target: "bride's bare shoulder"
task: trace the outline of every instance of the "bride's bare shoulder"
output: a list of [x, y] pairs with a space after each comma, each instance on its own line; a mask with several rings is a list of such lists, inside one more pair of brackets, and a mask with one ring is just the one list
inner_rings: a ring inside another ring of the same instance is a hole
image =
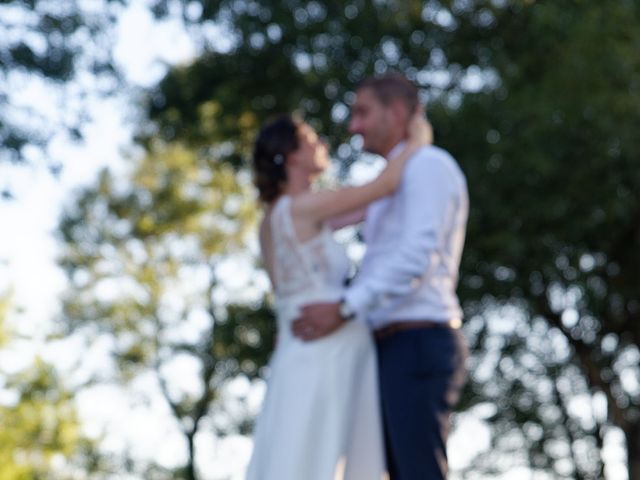
[[[306, 192], [300, 193], [291, 198], [291, 211], [292, 215], [298, 215], [306, 217], [310, 210], [311, 210], [318, 204], [319, 200], [319, 192], [313, 191], [308, 191]], [[326, 191], [323, 192], [326, 194]]]
[[271, 212], [265, 208], [263, 211], [262, 217], [259, 222], [258, 231], [261, 238], [268, 234], [271, 229], [270, 223], [271, 225]]

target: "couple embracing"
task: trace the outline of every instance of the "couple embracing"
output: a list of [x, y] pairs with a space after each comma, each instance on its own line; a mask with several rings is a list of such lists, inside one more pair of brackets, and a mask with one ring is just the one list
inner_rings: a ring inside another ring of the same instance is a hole
[[[274, 288], [278, 327], [278, 342], [271, 360], [267, 391], [254, 433], [254, 448], [246, 479], [252, 480], [435, 480], [447, 478], [446, 443], [452, 411], [464, 382], [466, 347], [460, 329], [462, 312], [455, 293], [468, 213], [468, 197], [465, 178], [454, 159], [445, 151], [431, 144], [431, 129], [420, 107], [417, 88], [400, 73], [368, 78], [357, 87], [349, 127], [350, 133], [362, 135], [365, 150], [387, 158], [387, 166], [376, 179], [362, 186], [328, 190], [312, 190], [313, 180], [329, 166], [327, 147], [309, 125], [286, 115], [262, 127], [255, 144], [253, 163], [256, 186], [265, 209], [260, 231], [260, 241], [264, 263]], [[362, 222], [366, 250], [359, 272], [349, 286], [345, 286], [350, 267], [345, 251], [333, 238], [333, 230]]]

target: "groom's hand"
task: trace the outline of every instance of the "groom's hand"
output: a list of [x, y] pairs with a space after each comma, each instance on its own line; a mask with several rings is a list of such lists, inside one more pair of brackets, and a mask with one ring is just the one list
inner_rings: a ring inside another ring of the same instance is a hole
[[293, 335], [305, 341], [312, 341], [323, 337], [332, 333], [342, 326], [346, 322], [340, 314], [339, 303], [320, 303], [307, 305], [301, 308], [301, 316], [293, 322], [292, 327]]

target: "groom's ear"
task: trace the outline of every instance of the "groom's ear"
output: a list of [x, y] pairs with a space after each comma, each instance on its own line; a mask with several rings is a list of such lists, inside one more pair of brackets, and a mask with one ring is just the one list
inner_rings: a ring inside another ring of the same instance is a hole
[[411, 116], [408, 111], [406, 104], [400, 99], [392, 99], [389, 104], [389, 108], [396, 124], [401, 125], [406, 124], [409, 120]]

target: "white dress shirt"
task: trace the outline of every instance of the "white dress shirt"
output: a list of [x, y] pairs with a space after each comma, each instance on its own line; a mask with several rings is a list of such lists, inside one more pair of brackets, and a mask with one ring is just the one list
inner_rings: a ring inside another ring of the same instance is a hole
[[[462, 318], [462, 311], [456, 294], [459, 266], [464, 243], [469, 204], [465, 177], [453, 157], [447, 152], [435, 146], [425, 146], [418, 150], [407, 162], [400, 185], [394, 194], [372, 203], [368, 208], [363, 232], [366, 250], [359, 272], [353, 284], [345, 292], [344, 299], [348, 306], [357, 312], [358, 319], [366, 321], [373, 330], [398, 321], [424, 320], [443, 321]], [[389, 153], [391, 158], [398, 154], [403, 147], [402, 142]]]

